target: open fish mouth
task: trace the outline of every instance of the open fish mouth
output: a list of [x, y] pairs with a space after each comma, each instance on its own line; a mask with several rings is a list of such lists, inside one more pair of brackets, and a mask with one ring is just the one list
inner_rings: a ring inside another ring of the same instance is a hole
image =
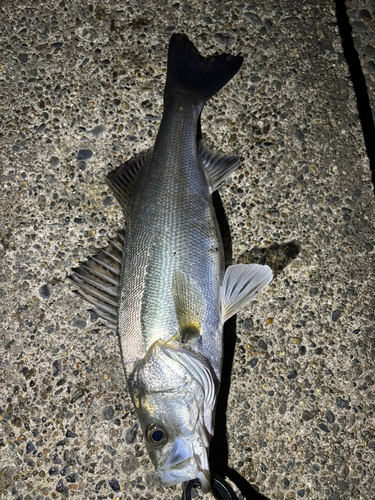
[[209, 476], [207, 456], [207, 451], [201, 448], [201, 452], [198, 457], [194, 452], [194, 448], [192, 443], [186, 440], [179, 438], [177, 438], [174, 443], [171, 453], [165, 463], [159, 468], [158, 473], [160, 479], [163, 486], [172, 486], [181, 482], [190, 480], [193, 477], [200, 477], [203, 483], [208, 481], [207, 476]]

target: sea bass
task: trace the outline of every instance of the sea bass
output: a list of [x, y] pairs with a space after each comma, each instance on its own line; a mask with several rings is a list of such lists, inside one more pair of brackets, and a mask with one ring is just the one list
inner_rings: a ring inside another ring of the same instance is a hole
[[215, 404], [220, 382], [223, 354], [223, 323], [249, 303], [273, 279], [269, 266], [236, 264], [225, 269], [223, 247], [212, 201], [212, 193], [239, 165], [239, 156], [208, 150], [197, 138], [197, 127], [204, 104], [234, 76], [242, 65], [242, 57], [225, 54], [203, 58], [185, 35], [174, 34], [170, 40], [163, 116], [153, 149], [141, 153], [108, 174], [107, 182], [124, 210], [125, 231], [104, 250], [74, 271], [71, 279], [80, 286], [79, 295], [94, 305], [94, 310], [110, 327], [117, 329], [127, 383], [144, 435], [150, 457], [164, 486], [171, 486], [187, 480], [198, 478], [205, 493], [211, 489], [207, 447], [214, 432]]

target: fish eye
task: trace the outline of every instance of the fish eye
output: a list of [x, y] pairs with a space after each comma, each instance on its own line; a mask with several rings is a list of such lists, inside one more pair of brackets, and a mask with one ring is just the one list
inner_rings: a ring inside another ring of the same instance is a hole
[[151, 445], [155, 446], [159, 446], [163, 444], [167, 441], [168, 436], [166, 431], [163, 427], [158, 424], [151, 424], [147, 427], [146, 432], [146, 436], [147, 440]]

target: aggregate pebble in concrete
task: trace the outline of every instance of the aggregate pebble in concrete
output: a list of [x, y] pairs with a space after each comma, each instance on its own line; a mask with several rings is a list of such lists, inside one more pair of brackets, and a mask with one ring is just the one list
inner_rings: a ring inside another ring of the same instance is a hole
[[176, 2], [101, 2], [97, 4], [63, 0], [58, 3], [29, 0], [0, 3], [1, 35], [1, 191], [1, 314], [0, 498], [42, 499], [151, 498], [178, 500], [182, 488], [162, 489], [150, 463], [125, 384], [116, 337], [73, 295], [65, 275], [122, 227], [122, 212], [105, 184], [105, 175], [131, 155], [153, 145], [162, 113], [162, 93], [165, 80], [167, 45], [172, 32], [186, 32], [203, 54], [226, 51], [244, 54], [245, 64], [234, 80], [207, 104], [202, 117], [203, 131], [208, 145], [244, 155], [240, 169], [219, 189], [231, 231], [233, 262], [267, 262], [275, 271], [275, 280], [256, 302], [237, 315], [237, 340], [227, 414], [229, 465], [269, 499], [373, 499], [375, 438], [374, 409], [374, 198], [356, 105], [336, 25], [333, 2]]

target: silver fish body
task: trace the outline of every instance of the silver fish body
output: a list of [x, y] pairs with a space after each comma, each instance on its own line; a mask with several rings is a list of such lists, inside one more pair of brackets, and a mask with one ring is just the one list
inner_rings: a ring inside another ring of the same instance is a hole
[[200, 110], [195, 106], [189, 105], [185, 96], [181, 96], [166, 111], [162, 120], [150, 162], [142, 170], [134, 190], [127, 218], [122, 278], [119, 305], [118, 330], [127, 373], [131, 372], [134, 363], [143, 358], [152, 344], [160, 340], [168, 341], [175, 337], [179, 330], [173, 294], [173, 280], [176, 269], [184, 273], [199, 291], [204, 305], [199, 334], [189, 342], [190, 348], [197, 349], [210, 363], [219, 378], [221, 362], [221, 321], [219, 295], [224, 269], [223, 248], [211, 198], [211, 192], [199, 153], [196, 138], [196, 125]]
[[272, 272], [267, 266], [247, 265], [230, 266], [225, 272], [223, 248], [211, 196], [220, 183], [238, 167], [239, 156], [208, 151], [197, 139], [197, 125], [202, 108], [206, 101], [232, 78], [242, 64], [242, 57], [225, 55], [207, 58], [201, 57], [191, 42], [183, 35], [173, 35], [169, 49], [167, 81], [164, 97], [164, 113], [153, 149], [139, 155], [109, 174], [108, 183], [123, 207], [127, 231], [123, 240], [121, 270], [107, 278], [109, 263], [104, 270], [92, 267], [91, 276], [87, 270], [77, 271], [73, 280], [81, 286], [80, 295], [95, 305], [99, 315], [114, 324], [113, 295], [118, 295], [117, 327], [127, 382], [144, 434], [150, 457], [164, 486], [169, 486], [198, 477], [205, 492], [210, 489], [208, 446], [214, 431], [214, 414], [216, 398], [220, 382], [223, 351], [222, 331], [224, 322], [252, 299], [272, 278]]

